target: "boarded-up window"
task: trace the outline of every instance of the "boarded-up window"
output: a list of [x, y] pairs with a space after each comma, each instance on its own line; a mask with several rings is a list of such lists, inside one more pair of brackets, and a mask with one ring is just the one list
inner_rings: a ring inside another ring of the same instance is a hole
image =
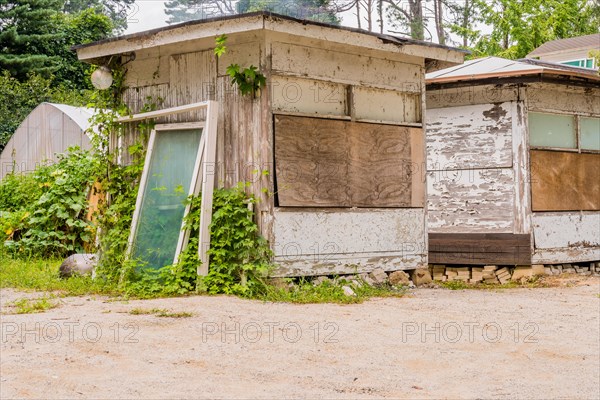
[[589, 210], [600, 210], [600, 154], [596, 154], [552, 151], [531, 150], [531, 175], [532, 207], [533, 211], [566, 211]]
[[600, 150], [600, 118], [595, 118], [581, 117], [580, 120], [580, 133], [581, 131], [580, 141], [581, 149], [586, 150]]
[[398, 126], [313, 118], [277, 115], [275, 119], [275, 157], [277, 192], [280, 206], [313, 207], [422, 207], [424, 203], [424, 183], [420, 173], [423, 163], [423, 138], [422, 129]]
[[566, 115], [539, 113], [529, 112], [530, 145], [534, 147], [563, 148], [570, 149], [577, 149], [577, 144], [575, 122], [575, 117], [572, 115]]

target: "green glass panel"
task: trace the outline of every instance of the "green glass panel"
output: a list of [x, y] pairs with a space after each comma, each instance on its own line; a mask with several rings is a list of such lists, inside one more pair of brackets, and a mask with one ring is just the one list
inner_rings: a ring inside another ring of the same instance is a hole
[[202, 130], [187, 130], [157, 131], [153, 150], [151, 155], [149, 168], [136, 230], [133, 241], [132, 257], [145, 263], [145, 267], [152, 268], [160, 268], [173, 263], [185, 210], [185, 201], [189, 193]]
[[566, 65], [581, 67], [581, 61], [579, 60], [574, 61], [562, 62], [560, 63]]
[[580, 130], [581, 134], [580, 141], [581, 149], [590, 150], [600, 150], [600, 118], [594, 118], [580, 117]]
[[592, 59], [587, 59], [586, 62], [585, 67], [588, 68], [594, 68], [594, 60]]
[[536, 113], [529, 113], [529, 121], [530, 145], [536, 147], [568, 148], [573, 149], [577, 148], [576, 134], [575, 131], [574, 117], [567, 115]]

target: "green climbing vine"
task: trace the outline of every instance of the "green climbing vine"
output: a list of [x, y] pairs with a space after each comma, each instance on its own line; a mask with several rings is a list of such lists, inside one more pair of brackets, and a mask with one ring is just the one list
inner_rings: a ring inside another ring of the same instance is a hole
[[[262, 88], [266, 86], [266, 78], [263, 74], [259, 72], [257, 67], [253, 65], [246, 67], [241, 67], [237, 64], [230, 64], [226, 69], [226, 73], [230, 76], [232, 85], [237, 85], [239, 90], [242, 95], [246, 96], [250, 95], [252, 98], [256, 98]], [[226, 34], [216, 37], [215, 44], [214, 54], [219, 58], [227, 52], [226, 42], [227, 38]]]

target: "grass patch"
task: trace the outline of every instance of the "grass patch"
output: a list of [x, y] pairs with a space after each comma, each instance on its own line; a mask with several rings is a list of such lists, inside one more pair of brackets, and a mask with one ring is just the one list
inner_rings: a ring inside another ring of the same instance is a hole
[[[174, 297], [172, 293], [163, 293], [159, 291], [150, 295], [144, 292], [138, 293], [127, 287], [119, 287], [99, 279], [93, 280], [88, 276], [75, 276], [65, 279], [59, 278], [59, 267], [62, 261], [57, 259], [15, 259], [5, 256], [0, 251], [0, 288], [13, 288], [18, 290], [52, 292], [60, 296], [102, 295], [123, 298], [149, 298]], [[377, 297], [401, 297], [406, 293], [406, 289], [387, 286], [375, 287], [364, 284], [359, 286], [343, 279], [337, 279], [335, 284], [330, 281], [314, 286], [310, 280], [302, 279], [285, 279], [289, 283], [294, 283], [290, 288], [278, 286], [267, 286], [265, 293], [247, 298], [273, 302], [283, 302], [304, 304], [319, 303], [334, 303], [345, 304], [360, 303], [370, 298]], [[177, 318], [189, 317], [188, 313], [150, 312], [158, 316]], [[349, 286], [354, 290], [355, 296], [347, 296], [342, 288], [345, 284]]]
[[[406, 292], [406, 288], [397, 288], [389, 286], [374, 287], [365, 284], [359, 285], [351, 284], [341, 279], [337, 284], [326, 281], [316, 286], [306, 279], [301, 279], [289, 288], [276, 287], [272, 286], [268, 287], [267, 293], [260, 298], [260, 300], [272, 302], [283, 302], [303, 304], [320, 303], [329, 303], [350, 304], [361, 303], [373, 297], [402, 297]], [[351, 287], [354, 292], [355, 296], [349, 296], [344, 293], [343, 286], [346, 285]]]
[[46, 297], [39, 298], [33, 299], [23, 298], [19, 299], [10, 304], [15, 310], [14, 314], [23, 314], [40, 313], [58, 307], [58, 304], [49, 297]]
[[478, 283], [474, 284], [461, 281], [435, 281], [436, 284], [443, 288], [451, 290], [478, 290], [501, 289], [530, 288], [544, 288], [552, 286], [541, 277], [535, 276], [524, 282], [510, 281], [503, 284]]
[[22, 290], [29, 290], [53, 292], [58, 291], [61, 295], [70, 296], [93, 295], [91, 294], [104, 295], [119, 295], [121, 294], [117, 287], [100, 280], [93, 280], [88, 276], [76, 276], [66, 279], [59, 278], [59, 266], [63, 260], [53, 260], [29, 259], [23, 260], [10, 258], [0, 254], [0, 288], [12, 288]]
[[167, 309], [161, 309], [157, 308], [149, 309], [135, 308], [131, 310], [130, 309], [129, 314], [134, 315], [154, 315], [158, 317], [175, 318], [188, 318], [193, 316], [193, 313], [187, 312], [174, 312]]

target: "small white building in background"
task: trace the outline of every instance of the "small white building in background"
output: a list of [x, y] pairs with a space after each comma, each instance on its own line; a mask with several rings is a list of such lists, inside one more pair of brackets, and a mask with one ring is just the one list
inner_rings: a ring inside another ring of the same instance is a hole
[[0, 180], [11, 172], [20, 173], [32, 171], [40, 164], [57, 161], [57, 154], [64, 153], [69, 147], [78, 146], [83, 149], [91, 149], [90, 137], [85, 133], [90, 125], [89, 119], [94, 115], [94, 110], [86, 108], [44, 102], [36, 107], [19, 126], [0, 155]]

